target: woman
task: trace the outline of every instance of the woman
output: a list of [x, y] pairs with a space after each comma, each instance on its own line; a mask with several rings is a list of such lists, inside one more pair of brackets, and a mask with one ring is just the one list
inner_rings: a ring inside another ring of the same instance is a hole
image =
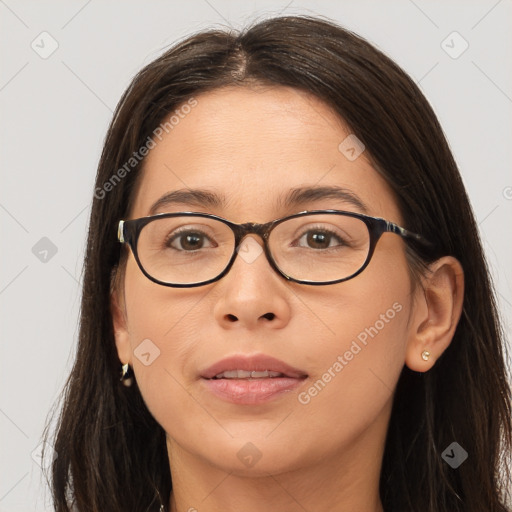
[[96, 181], [86, 257], [78, 353], [66, 390], [54, 444], [57, 455], [51, 473], [55, 509], [86, 511], [235, 511], [278, 510], [398, 512], [506, 511], [506, 486], [510, 479], [507, 455], [512, 444], [511, 405], [499, 320], [474, 217], [455, 162], [434, 113], [414, 82], [393, 62], [361, 38], [329, 21], [305, 16], [268, 19], [237, 34], [219, 31], [202, 32], [180, 42], [142, 70], [123, 95], [108, 131]]

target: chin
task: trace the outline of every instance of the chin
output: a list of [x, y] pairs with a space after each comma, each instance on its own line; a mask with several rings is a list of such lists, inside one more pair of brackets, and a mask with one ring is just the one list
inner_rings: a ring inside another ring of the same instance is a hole
[[[221, 470], [235, 475], [247, 477], [264, 477], [270, 474], [274, 475], [299, 469], [307, 463], [309, 458], [308, 453], [302, 453], [297, 450], [297, 443], [289, 438], [276, 438], [275, 440], [265, 439], [265, 435], [260, 434], [258, 437], [244, 436], [234, 438], [224, 443], [220, 441], [209, 447], [210, 449], [199, 455], [208, 460], [208, 462]], [[310, 463], [315, 463], [312, 459]]]

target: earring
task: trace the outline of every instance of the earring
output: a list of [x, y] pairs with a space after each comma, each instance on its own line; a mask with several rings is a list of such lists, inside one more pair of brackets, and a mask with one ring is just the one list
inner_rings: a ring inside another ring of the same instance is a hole
[[129, 364], [123, 364], [122, 367], [121, 376], [120, 380], [124, 385], [128, 387], [131, 386], [133, 381], [131, 373]]
[[421, 356], [424, 361], [428, 361], [428, 360], [430, 356], [430, 352], [428, 350], [424, 350], [421, 355]]

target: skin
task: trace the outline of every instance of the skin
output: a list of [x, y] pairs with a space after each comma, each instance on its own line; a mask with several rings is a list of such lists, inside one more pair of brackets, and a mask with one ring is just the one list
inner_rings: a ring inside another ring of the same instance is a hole
[[[174, 512], [252, 511], [277, 510], [285, 512], [306, 511], [383, 512], [378, 490], [382, 456], [395, 388], [404, 364], [416, 372], [427, 372], [450, 344], [461, 312], [463, 292], [463, 272], [458, 261], [447, 256], [432, 264], [430, 273], [414, 288], [408, 269], [402, 238], [390, 233], [382, 236], [369, 266], [357, 278], [331, 286], [308, 286], [288, 282], [272, 270], [263, 253], [250, 264], [238, 257], [229, 273], [216, 283], [189, 289], [168, 288], [151, 282], [141, 273], [130, 251], [123, 280], [111, 297], [117, 350], [121, 361], [131, 365], [148, 408], [167, 433], [167, 445], [173, 482], [170, 509]], [[199, 211], [213, 213], [236, 222], [265, 222], [306, 209], [337, 209], [357, 211], [353, 205], [332, 199], [316, 200], [297, 210], [275, 209], [274, 198], [297, 185], [339, 185], [351, 190], [368, 205], [369, 214], [404, 224], [391, 190], [364, 155], [350, 162], [337, 148], [349, 133], [341, 120], [321, 101], [293, 88], [227, 87], [197, 96], [198, 104], [149, 152], [129, 218], [146, 217], [152, 204], [166, 192], [184, 188], [203, 188], [225, 194], [228, 201], [224, 208], [210, 209], [196, 205], [171, 205], [161, 211]], [[205, 390], [198, 376], [198, 371], [231, 354], [269, 354], [309, 374], [301, 387], [261, 406], [242, 406], [224, 402]], [[348, 349], [360, 333], [377, 322], [396, 303], [402, 308], [323, 389], [306, 404], [299, 402], [298, 394], [308, 390]], [[133, 353], [145, 338], [159, 348], [161, 354], [147, 367]], [[250, 441], [262, 457], [251, 467], [246, 467], [236, 455]], [[427, 362], [420, 356], [427, 348], [432, 354]], [[249, 237], [262, 246], [262, 240], [254, 234]]]

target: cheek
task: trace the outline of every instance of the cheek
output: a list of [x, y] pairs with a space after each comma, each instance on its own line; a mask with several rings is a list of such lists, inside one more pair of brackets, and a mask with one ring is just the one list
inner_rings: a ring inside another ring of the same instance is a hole
[[205, 312], [197, 305], [206, 292], [175, 289], [161, 286], [148, 280], [134, 264], [126, 268], [125, 291], [129, 334], [132, 353], [133, 368], [138, 386], [148, 408], [159, 423], [163, 416], [171, 418], [177, 410], [182, 415], [190, 405], [190, 397], [187, 393], [183, 377], [183, 369], [185, 362], [190, 360], [191, 354], [198, 351], [199, 326], [205, 322]]
[[[314, 373], [307, 388], [298, 397], [310, 420], [317, 428], [325, 430], [326, 423], [335, 426], [333, 433], [343, 431], [342, 436], [347, 442], [373, 422], [385, 406], [389, 406], [397, 382], [404, 365], [411, 300], [411, 286], [405, 258], [402, 252], [391, 252], [391, 244], [383, 243], [365, 271], [354, 279], [332, 287], [323, 299], [323, 313], [319, 309], [319, 314], [331, 330], [330, 336], [321, 343], [316, 343], [310, 360]], [[331, 304], [329, 310], [324, 306]]]
[[[384, 300], [378, 306], [370, 308], [366, 307], [363, 315], [352, 308], [346, 307], [346, 315], [341, 314], [335, 326], [335, 341], [325, 344], [315, 351], [315, 363], [309, 379], [309, 386], [298, 395], [298, 402], [308, 409], [313, 422], [317, 422], [319, 427], [326, 422], [342, 425], [347, 439], [371, 423], [390, 399], [404, 364], [406, 341], [408, 306], [401, 301], [388, 302]], [[349, 315], [349, 310], [355, 313]]]

